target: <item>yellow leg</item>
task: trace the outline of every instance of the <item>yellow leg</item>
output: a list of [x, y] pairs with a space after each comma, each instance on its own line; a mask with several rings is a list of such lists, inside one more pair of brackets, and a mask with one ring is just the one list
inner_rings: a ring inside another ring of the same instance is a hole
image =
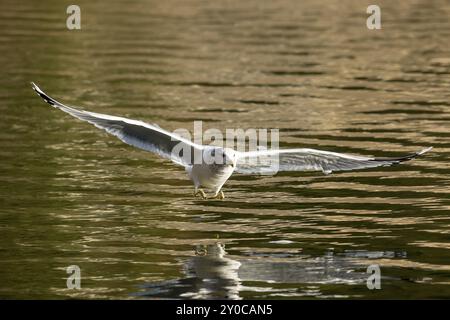
[[212, 199], [216, 199], [223, 200], [225, 197], [223, 191], [218, 192], [214, 197], [213, 195]]
[[205, 193], [202, 189], [199, 189], [194, 191], [194, 196], [197, 197], [199, 195], [204, 199], [208, 198], [207, 197]]
[[204, 191], [202, 190], [204, 189], [196, 189], [194, 192], [194, 196], [196, 197], [200, 195], [202, 198], [203, 199], [216, 199], [223, 200], [225, 197], [223, 191], [218, 192], [217, 194], [211, 197], [208, 197]]

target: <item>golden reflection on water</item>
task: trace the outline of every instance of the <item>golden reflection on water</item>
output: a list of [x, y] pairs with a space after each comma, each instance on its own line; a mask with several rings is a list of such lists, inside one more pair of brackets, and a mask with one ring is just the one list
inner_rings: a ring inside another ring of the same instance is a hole
[[[4, 0], [0, 16], [0, 58], [4, 75], [0, 80], [0, 158], [0, 226], [1, 298], [191, 298], [195, 297], [262, 298], [403, 298], [448, 298], [450, 183], [449, 143], [450, 81], [449, 45], [450, 9], [448, 1], [378, 1], [383, 13], [383, 29], [379, 32], [367, 31], [365, 10], [369, 3], [348, 0], [343, 11], [341, 1], [328, 1], [326, 6], [318, 2], [285, 0], [274, 2], [238, 1], [218, 2], [190, 0], [176, 4], [152, 0], [95, 2], [81, 0], [83, 30], [72, 33], [65, 28], [65, 5], [55, 0], [37, 2]], [[203, 120], [203, 128], [280, 128], [281, 147], [308, 147], [365, 155], [398, 155], [432, 145], [434, 150], [418, 160], [396, 167], [334, 174], [329, 176], [312, 173], [282, 173], [274, 177], [234, 177], [225, 185], [226, 201], [203, 201], [192, 198], [192, 187], [183, 170], [147, 153], [132, 148], [86, 124], [77, 121], [43, 104], [30, 89], [29, 81], [35, 81], [58, 99], [91, 111], [129, 117], [156, 123], [169, 130], [184, 128], [192, 130], [194, 120]], [[380, 264], [383, 277], [383, 291], [369, 292], [365, 285], [367, 265]], [[66, 266], [77, 263], [83, 272], [82, 290], [75, 292], [65, 289]], [[197, 246], [208, 248], [206, 255], [195, 255]]]

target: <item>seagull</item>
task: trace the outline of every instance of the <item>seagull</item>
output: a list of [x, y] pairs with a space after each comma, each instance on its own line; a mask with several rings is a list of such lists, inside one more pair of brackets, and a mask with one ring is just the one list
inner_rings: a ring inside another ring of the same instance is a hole
[[[432, 147], [400, 157], [384, 158], [365, 157], [306, 148], [286, 149], [265, 149], [254, 151], [243, 152], [216, 146], [198, 144], [161, 128], [157, 125], [126, 118], [80, 110], [60, 103], [42, 91], [37, 85], [32, 82], [32, 89], [50, 105], [67, 113], [74, 117], [92, 124], [98, 128], [102, 129], [130, 145], [156, 154], [184, 167], [194, 186], [194, 197], [200, 196], [204, 199], [224, 199], [222, 187], [234, 172], [245, 174], [272, 174], [282, 171], [322, 171], [325, 175], [337, 171], [344, 171], [389, 166], [413, 159], [429, 151]], [[213, 192], [213, 196], [207, 196], [203, 188]], [[193, 161], [195, 155], [200, 155], [200, 161]], [[187, 152], [173, 152], [177, 148]]]

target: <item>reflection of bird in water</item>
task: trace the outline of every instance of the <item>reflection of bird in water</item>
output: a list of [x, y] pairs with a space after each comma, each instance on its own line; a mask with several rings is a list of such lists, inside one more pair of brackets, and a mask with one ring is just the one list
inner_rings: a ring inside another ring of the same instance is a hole
[[[307, 286], [325, 284], [364, 284], [368, 276], [365, 272], [366, 265], [361, 265], [358, 261], [360, 257], [370, 257], [375, 255], [379, 258], [384, 256], [383, 252], [372, 253], [365, 251], [352, 252], [336, 255], [331, 251], [326, 252], [323, 256], [314, 257], [306, 255], [278, 255], [270, 253], [242, 258], [227, 256], [224, 245], [218, 242], [204, 246], [196, 246], [195, 256], [187, 260], [183, 266], [185, 277], [173, 280], [144, 284], [145, 291], [138, 294], [138, 296], [164, 298], [220, 299], [240, 299], [242, 291], [264, 292], [264, 294], [289, 295], [310, 295], [309, 290], [301, 291], [302, 287]], [[290, 285], [288, 289], [284, 289], [282, 284], [299, 284], [294, 288]], [[248, 285], [255, 282], [260, 282], [257, 287]], [[354, 269], [364, 269], [358, 272]]]
[[[226, 257], [225, 245], [218, 242], [211, 245], [201, 246], [197, 246], [196, 251], [196, 256], [189, 261], [185, 266], [187, 274], [197, 278], [202, 279], [202, 284], [198, 291], [200, 295], [194, 298], [208, 298], [212, 294], [215, 298], [238, 299], [239, 297], [240, 281], [238, 274], [241, 263], [235, 260]], [[201, 297], [204, 292], [205, 296]]]
[[344, 171], [387, 166], [410, 160], [430, 150], [430, 148], [401, 157], [391, 158], [376, 158], [350, 155], [306, 148], [273, 150], [263, 150], [244, 152], [226, 148], [197, 144], [174, 133], [170, 133], [156, 125], [150, 124], [135, 120], [80, 110], [65, 105], [57, 101], [46, 94], [32, 82], [33, 89], [49, 104], [81, 120], [86, 121], [111, 134], [128, 144], [164, 157], [185, 168], [195, 187], [194, 196], [199, 195], [206, 199], [206, 195], [202, 188], [208, 188], [214, 192], [213, 198], [223, 199], [224, 195], [221, 188], [234, 172], [245, 174], [275, 174], [279, 171], [321, 171], [326, 174], [336, 171]]
[[188, 260], [183, 267], [186, 277], [184, 278], [148, 284], [145, 285], [146, 291], [138, 295], [162, 298], [171, 298], [208, 299], [239, 299], [240, 284], [240, 280], [238, 276], [238, 270], [242, 263], [235, 260], [227, 258], [223, 244], [217, 242], [213, 244], [205, 246], [197, 246], [194, 257]]

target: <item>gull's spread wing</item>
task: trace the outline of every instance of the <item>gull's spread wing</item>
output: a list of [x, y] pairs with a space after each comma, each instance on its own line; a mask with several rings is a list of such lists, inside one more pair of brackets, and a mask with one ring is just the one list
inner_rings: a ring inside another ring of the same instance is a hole
[[[203, 147], [179, 136], [164, 130], [157, 126], [140, 121], [97, 113], [79, 110], [65, 105], [57, 101], [46, 94], [36, 85], [32, 83], [33, 88], [39, 96], [40, 96], [49, 104], [81, 120], [86, 121], [107, 132], [117, 137], [124, 142], [138, 148], [155, 153], [176, 163], [185, 166], [189, 166], [193, 163], [192, 160], [195, 150], [203, 150]], [[177, 150], [190, 150], [191, 157], [187, 157], [182, 154], [177, 154], [173, 151], [176, 144], [178, 146]]]
[[279, 171], [321, 171], [328, 174], [334, 171], [344, 171], [393, 165], [402, 162], [410, 160], [430, 150], [431, 146], [418, 152], [406, 155], [402, 157], [384, 158], [375, 158], [349, 155], [345, 154], [304, 148], [302, 149], [267, 150], [247, 152], [237, 152], [237, 157], [236, 172], [246, 174], [269, 173], [275, 173]]

